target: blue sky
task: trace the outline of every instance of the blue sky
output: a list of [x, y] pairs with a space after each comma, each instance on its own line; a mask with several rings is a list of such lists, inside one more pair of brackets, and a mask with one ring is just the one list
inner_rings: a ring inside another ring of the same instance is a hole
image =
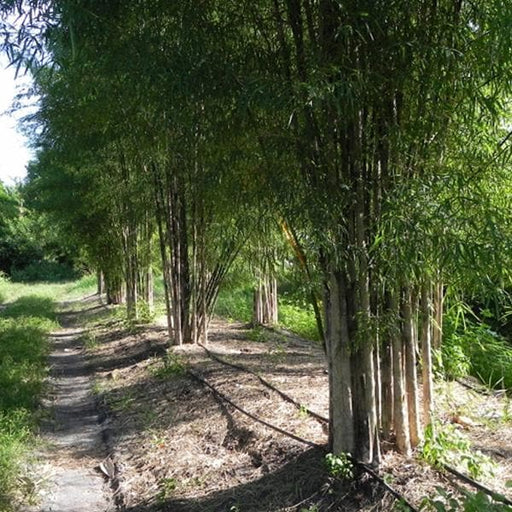
[[28, 78], [22, 76], [15, 80], [15, 68], [6, 68], [8, 62], [5, 56], [0, 52], [0, 180], [8, 185], [12, 185], [17, 181], [24, 179], [26, 173], [25, 168], [32, 155], [26, 139], [17, 129], [17, 120], [22, 114], [19, 113], [14, 115], [8, 113], [19, 88], [27, 86]]

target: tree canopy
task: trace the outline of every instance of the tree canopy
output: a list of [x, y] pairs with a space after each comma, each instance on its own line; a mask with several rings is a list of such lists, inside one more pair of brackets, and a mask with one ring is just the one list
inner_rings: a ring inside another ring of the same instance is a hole
[[[424, 346], [440, 327], [431, 312], [442, 310], [442, 296], [447, 287], [477, 290], [487, 283], [502, 284], [510, 281], [510, 103], [512, 80], [512, 4], [504, 0], [338, 1], [334, 0], [190, 1], [97, 2], [85, 0], [55, 0], [28, 4], [24, 28], [4, 42], [9, 54], [32, 72], [41, 102], [35, 138], [39, 153], [30, 170], [28, 189], [35, 203], [83, 244], [93, 265], [104, 274], [111, 297], [125, 294], [129, 315], [136, 318], [141, 296], [150, 301], [149, 277], [156, 265], [164, 275], [170, 337], [179, 344], [204, 338], [220, 286], [244, 244], [273, 246], [272, 236], [264, 236], [262, 226], [283, 226], [301, 261], [306, 247], [312, 275], [321, 276], [331, 397], [331, 444], [335, 452], [349, 452], [363, 461], [379, 463], [379, 437], [394, 428], [399, 448], [407, 453], [421, 436], [415, 356], [420, 335]], [[3, 11], [23, 9], [20, 3], [1, 2]], [[393, 393], [384, 394], [379, 383], [389, 382]], [[422, 314], [426, 323], [416, 328]]]

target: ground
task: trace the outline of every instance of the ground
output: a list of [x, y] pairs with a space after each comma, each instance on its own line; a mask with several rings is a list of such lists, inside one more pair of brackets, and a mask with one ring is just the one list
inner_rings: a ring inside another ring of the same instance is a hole
[[[168, 511], [224, 511], [235, 512], [264, 511], [392, 510], [397, 501], [372, 475], [355, 468], [356, 480], [343, 482], [329, 475], [325, 464], [326, 426], [322, 420], [309, 414], [308, 409], [321, 417], [328, 416], [328, 395], [326, 366], [321, 347], [285, 332], [266, 330], [253, 330], [244, 325], [216, 320], [211, 325], [207, 348], [187, 345], [169, 351], [166, 330], [162, 325], [128, 326], [93, 296], [86, 301], [71, 306], [81, 319], [83, 330], [74, 337], [87, 361], [86, 369], [99, 414], [99, 426], [104, 444], [100, 454], [89, 460], [89, 468], [99, 468], [110, 487], [110, 501], [122, 510], [145, 512]], [[494, 476], [478, 478], [488, 487], [512, 497], [504, 482], [512, 479], [512, 422], [508, 399], [502, 394], [482, 394], [456, 382], [438, 386], [437, 395], [441, 428], [459, 431], [494, 461]], [[454, 491], [461, 483], [447, 473], [443, 473], [416, 458], [406, 459], [389, 449], [384, 455], [380, 473], [385, 481], [415, 507], [419, 507], [425, 496], [434, 494], [437, 485]], [[53, 450], [52, 459], [58, 466], [61, 450]], [[212, 356], [249, 370], [223, 364]], [[62, 466], [66, 468], [66, 453], [62, 452]]]

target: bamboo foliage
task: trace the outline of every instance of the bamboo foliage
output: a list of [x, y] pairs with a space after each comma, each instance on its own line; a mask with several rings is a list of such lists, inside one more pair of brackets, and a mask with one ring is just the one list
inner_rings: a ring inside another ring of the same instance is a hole
[[[448, 285], [465, 280], [469, 288], [486, 279], [499, 280], [505, 276], [499, 254], [506, 254], [510, 220], [499, 194], [506, 182], [504, 149], [510, 142], [502, 123], [511, 87], [511, 32], [505, 28], [512, 18], [512, 7], [499, 0], [476, 2], [441, 0], [378, 2], [291, 0], [172, 2], [95, 3], [84, 0], [55, 0], [47, 44], [55, 65], [40, 67], [38, 84], [42, 97], [39, 168], [33, 177], [49, 184], [64, 168], [75, 176], [77, 193], [88, 189], [81, 177], [89, 177], [97, 199], [88, 195], [78, 214], [68, 205], [54, 210], [75, 219], [88, 219], [87, 207], [103, 218], [101, 230], [85, 229], [88, 247], [114, 296], [123, 282], [129, 315], [136, 318], [139, 293], [149, 298], [153, 232], [157, 233], [170, 337], [175, 344], [206, 340], [209, 319], [225, 275], [248, 240], [263, 239], [261, 252], [272, 254], [276, 243], [265, 235], [262, 217], [281, 220], [285, 235], [310, 281], [320, 271], [324, 293], [325, 345], [329, 371], [330, 448], [378, 465], [381, 435], [407, 454], [417, 445], [433, 413], [431, 347], [438, 349], [442, 341], [443, 298]], [[260, 283], [254, 306], [257, 320], [274, 322], [277, 302], [273, 271], [259, 262]], [[424, 407], [421, 421], [418, 403], [421, 393]], [[307, 259], [297, 233], [308, 246]], [[321, 314], [317, 311], [318, 328], [323, 331]]]

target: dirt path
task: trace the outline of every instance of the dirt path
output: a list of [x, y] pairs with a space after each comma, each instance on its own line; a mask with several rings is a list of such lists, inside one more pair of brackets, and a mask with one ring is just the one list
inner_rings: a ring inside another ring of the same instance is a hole
[[43, 481], [40, 504], [30, 512], [104, 512], [116, 509], [109, 498], [111, 493], [98, 467], [106, 455], [94, 399], [91, 388], [91, 369], [87, 361], [80, 338], [82, 331], [72, 327], [73, 315], [69, 313], [61, 316], [61, 324], [67, 327], [52, 335], [53, 349], [48, 361], [51, 369], [50, 380], [50, 395], [44, 406], [48, 408], [49, 419], [42, 427], [42, 436], [45, 447], [41, 457], [45, 464], [41, 469]]

